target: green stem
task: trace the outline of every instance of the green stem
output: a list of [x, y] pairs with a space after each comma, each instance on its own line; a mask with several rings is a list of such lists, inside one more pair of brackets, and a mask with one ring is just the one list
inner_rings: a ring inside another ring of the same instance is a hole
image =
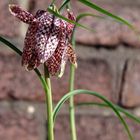
[[49, 73], [47, 68], [44, 64], [44, 73], [46, 85], [49, 87], [45, 89], [48, 89], [46, 90], [45, 91], [46, 96], [46, 100], [47, 114], [47, 124], [48, 136], [47, 140], [54, 140], [54, 136], [53, 125], [53, 107], [52, 98], [51, 83]]
[[[77, 140], [77, 136], [76, 133], [77, 135], [76, 131], [75, 118], [75, 113], [74, 102], [74, 98], [72, 95], [69, 100], [69, 107], [70, 119], [70, 123], [71, 137], [72, 140]], [[70, 75], [69, 86], [69, 90], [72, 91], [74, 90], [74, 86], [75, 72], [75, 68], [71, 63], [70, 70]], [[71, 40], [72, 44], [74, 50], [75, 48], [75, 37], [74, 36], [75, 28], [74, 28], [72, 36], [72, 42]]]
[[[75, 114], [74, 101], [74, 97], [72, 97], [74, 96], [70, 97], [69, 101], [69, 105], [70, 119], [70, 123], [71, 137], [72, 140], [77, 140], [76, 130], [75, 121]], [[71, 65], [70, 68], [70, 81], [69, 90], [72, 91], [74, 90], [74, 81], [75, 73], [75, 69], [73, 65]]]

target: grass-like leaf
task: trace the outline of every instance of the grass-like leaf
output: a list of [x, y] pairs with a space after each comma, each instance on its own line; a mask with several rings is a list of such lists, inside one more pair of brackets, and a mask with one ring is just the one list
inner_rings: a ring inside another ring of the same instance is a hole
[[126, 25], [132, 29], [134, 29], [133, 25], [131, 23], [124, 19], [119, 16], [117, 16], [114, 14], [108, 11], [103, 8], [102, 8], [95, 4], [89, 1], [85, 0], [79, 0], [80, 2], [89, 7], [96, 10], [101, 13], [106, 15], [116, 20], [117, 21], [122, 23]]
[[48, 8], [48, 11], [58, 17], [70, 23], [77, 25], [77, 26], [87, 30], [90, 31], [94, 32], [96, 31], [83, 25], [76, 22], [65, 17], [54, 11], [50, 8]]
[[20, 50], [14, 45], [4, 38], [0, 36], [0, 41], [6, 45], [17, 53], [17, 54], [22, 55], [22, 51]]
[[[138, 123], [140, 123], [140, 118], [137, 117], [126, 110], [119, 106], [118, 105], [114, 105], [117, 110], [122, 113], [129, 118], [133, 120]], [[110, 106], [105, 103], [91, 102], [87, 102], [85, 103], [79, 103], [76, 105], [77, 107], [82, 106], [93, 106], [93, 105], [101, 107], [108, 107]]]
[[64, 1], [60, 8], [59, 9], [60, 12], [70, 1], [71, 0], [64, 0]]
[[61, 99], [56, 106], [54, 110], [53, 117], [55, 123], [55, 121], [56, 117], [60, 109], [65, 102], [67, 100], [72, 96], [80, 94], [86, 94], [95, 96], [104, 101], [114, 112], [118, 117], [123, 125], [124, 125], [126, 131], [128, 135], [130, 140], [133, 140], [133, 138], [129, 129], [126, 122], [125, 121], [116, 108], [113, 103], [112, 103], [103, 96], [97, 93], [92, 91], [79, 89], [80, 90], [75, 90], [64, 95]]

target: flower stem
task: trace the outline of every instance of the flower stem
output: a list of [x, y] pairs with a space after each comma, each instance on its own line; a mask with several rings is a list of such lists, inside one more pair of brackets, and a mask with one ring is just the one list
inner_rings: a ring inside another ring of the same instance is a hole
[[[75, 121], [75, 114], [74, 101], [74, 97], [72, 97], [74, 96], [70, 97], [69, 104], [70, 120], [70, 124], [71, 134], [71, 139], [73, 140], [77, 140], [76, 130]], [[73, 65], [71, 65], [70, 70], [70, 85], [69, 89], [70, 91], [74, 90], [74, 79], [75, 75], [74, 77], [75, 73], [75, 69]]]
[[54, 136], [53, 125], [53, 107], [52, 98], [51, 83], [49, 73], [47, 68], [44, 64], [44, 73], [46, 86], [47, 86], [45, 91], [46, 99], [47, 114], [47, 125], [48, 135], [47, 140], [54, 140]]
[[[71, 139], [73, 140], [77, 140], [77, 136], [76, 133], [77, 135], [76, 131], [75, 118], [75, 113], [74, 102], [74, 98], [72, 95], [69, 100], [69, 107], [70, 119], [70, 123], [71, 135]], [[74, 86], [75, 72], [75, 68], [71, 63], [70, 70], [70, 76], [69, 85], [69, 89], [70, 91], [74, 90]], [[75, 49], [75, 36], [74, 38], [75, 26], [73, 32], [72, 37], [72, 42], [71, 40], [72, 44], [73, 49]]]

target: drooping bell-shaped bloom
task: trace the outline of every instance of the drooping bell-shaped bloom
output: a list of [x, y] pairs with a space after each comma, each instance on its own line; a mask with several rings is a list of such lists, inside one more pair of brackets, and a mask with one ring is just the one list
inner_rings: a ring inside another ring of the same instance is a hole
[[[48, 67], [49, 73], [52, 75], [57, 75], [62, 76], [67, 60], [68, 60], [76, 66], [77, 66], [76, 60], [76, 56], [74, 51], [69, 43], [74, 26], [74, 25], [63, 20], [44, 10], [38, 10], [35, 15], [35, 16], [19, 7], [18, 5], [10, 5], [9, 8], [11, 13], [16, 17], [22, 21], [28, 24], [29, 24], [24, 43], [24, 45], [22, 57], [22, 64], [27, 70], [31, 70], [37, 68], [41, 63], [45, 63]], [[72, 13], [68, 11], [68, 18], [72, 20], [76, 20], [75, 19]]]

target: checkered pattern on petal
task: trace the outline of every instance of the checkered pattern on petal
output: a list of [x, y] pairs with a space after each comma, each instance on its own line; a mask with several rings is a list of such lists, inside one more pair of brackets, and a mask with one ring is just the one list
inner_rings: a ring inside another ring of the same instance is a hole
[[[48, 67], [49, 73], [52, 75], [57, 75], [60, 77], [62, 76], [65, 68], [65, 65], [68, 59], [72, 63], [76, 66], [77, 65], [76, 60], [76, 56], [74, 51], [69, 43], [72, 31], [73, 31], [74, 25], [67, 22], [51, 14], [44, 10], [38, 10], [35, 16], [34, 16], [26, 11], [22, 10], [19, 6], [15, 5], [10, 5], [9, 7], [11, 12], [14, 16], [18, 18], [22, 21], [29, 24], [24, 43], [24, 45], [22, 57], [22, 64], [27, 70], [31, 70], [34, 69], [40, 65], [38, 64], [45, 63]], [[68, 18], [72, 20], [75, 20], [73, 13], [68, 12]]]
[[35, 47], [37, 43], [36, 37], [36, 33], [38, 29], [38, 24], [36, 23], [34, 23], [28, 26], [30, 27], [28, 28], [24, 42], [24, 45], [22, 57], [22, 65], [26, 67], [25, 68], [28, 70], [31, 70], [35, 68], [40, 64], [38, 55], [38, 51]]
[[66, 53], [69, 60], [76, 68], [77, 66], [77, 61], [76, 54], [72, 47], [70, 43], [69, 42]]
[[[23, 53], [22, 58], [22, 65], [26, 67], [27, 70], [31, 70], [37, 67], [42, 61], [40, 60], [44, 59], [44, 52], [46, 48], [46, 44], [50, 34], [52, 26], [53, 21], [53, 17], [52, 13], [51, 16], [48, 12], [42, 11], [38, 11], [35, 16], [38, 22], [37, 22], [30, 24], [26, 34], [24, 45]], [[46, 24], [45, 22], [46, 20]]]
[[11, 13], [13, 15], [22, 21], [28, 24], [31, 24], [32, 22], [36, 22], [36, 20], [34, 16], [30, 13], [24, 10], [20, 7], [17, 5], [12, 4], [10, 5], [9, 6], [9, 10]]
[[57, 18], [55, 18], [53, 22], [51, 31], [45, 47], [44, 54], [43, 53], [44, 58], [40, 61], [43, 62], [43, 63], [52, 56], [56, 49], [58, 45], [60, 39], [61, 33], [61, 28], [63, 28], [61, 24], [61, 19]]
[[68, 41], [66, 33], [66, 28], [64, 26], [65, 26], [65, 22], [64, 21], [63, 23], [61, 19], [61, 27], [63, 26], [63, 28], [61, 28], [61, 30], [60, 34], [61, 33], [59, 38], [59, 42], [57, 47], [53, 55], [46, 61], [46, 66], [47, 64], [49, 72], [51, 75], [55, 75], [58, 74], [61, 68], [60, 66], [63, 58], [63, 54], [67, 53], [66, 52]]

